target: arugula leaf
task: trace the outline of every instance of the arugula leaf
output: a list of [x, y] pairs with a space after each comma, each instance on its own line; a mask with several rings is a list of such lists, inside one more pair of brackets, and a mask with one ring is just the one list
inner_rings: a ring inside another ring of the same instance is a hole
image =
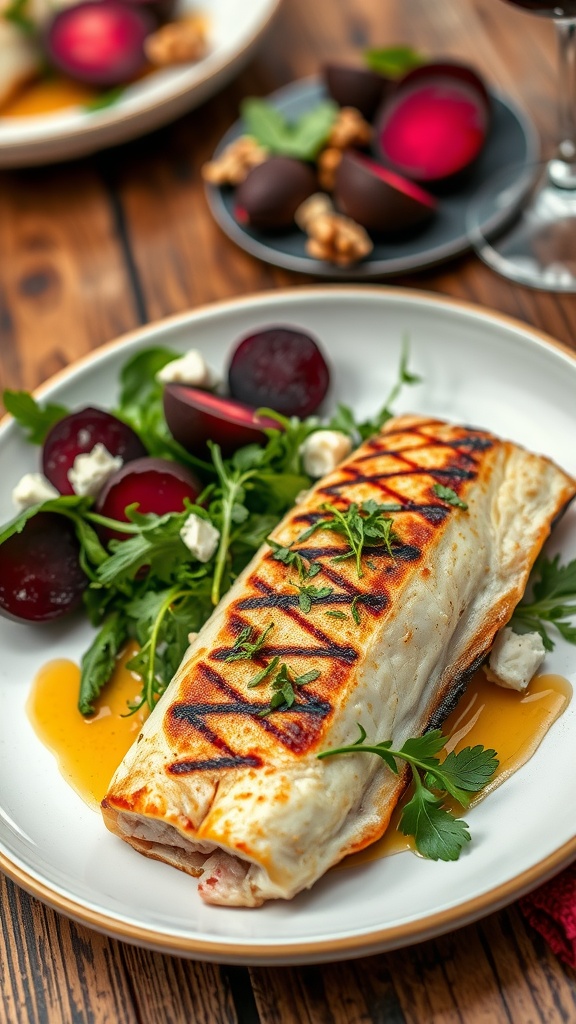
[[127, 626], [126, 622], [117, 610], [109, 614], [90, 646], [81, 659], [81, 675], [78, 705], [79, 710], [84, 716], [94, 713], [94, 703], [113, 673], [116, 664], [116, 660], [127, 638]]
[[449, 505], [460, 508], [464, 510], [468, 510], [468, 504], [460, 498], [452, 488], [437, 483], [434, 484], [432, 489], [435, 495]]
[[409, 46], [395, 46], [395, 47], [367, 49], [364, 53], [364, 61], [370, 69], [388, 78], [399, 79], [413, 69], [427, 63], [427, 59], [422, 55]]
[[282, 155], [306, 161], [313, 160], [327, 140], [338, 112], [338, 106], [331, 100], [320, 101], [315, 107], [304, 113], [295, 123], [289, 123], [277, 108], [267, 101], [256, 98], [247, 98], [241, 105], [241, 113], [248, 134], [255, 138], [258, 143], [275, 155]]
[[101, 93], [92, 99], [85, 103], [83, 109], [87, 112], [96, 112], [109, 107], [117, 103], [121, 98], [125, 91], [125, 86], [116, 86]]
[[65, 406], [50, 403], [42, 407], [31, 394], [25, 391], [18, 391], [4, 390], [2, 399], [7, 412], [12, 415], [25, 432], [26, 440], [33, 444], [42, 445], [48, 433], [53, 425], [70, 412]]
[[4, 19], [18, 27], [21, 31], [28, 35], [34, 35], [37, 31], [37, 26], [32, 18], [30, 18], [27, 12], [28, 6], [28, 0], [10, 0], [9, 4], [3, 11], [0, 20]]
[[530, 582], [532, 594], [531, 600], [525, 598], [515, 609], [510, 624], [518, 633], [537, 631], [541, 636], [546, 650], [552, 651], [555, 645], [546, 628], [545, 623], [550, 623], [568, 643], [576, 644], [576, 627], [566, 620], [570, 617], [576, 615], [576, 604], [565, 603], [576, 600], [576, 559], [564, 565], [560, 564], [560, 555], [551, 559], [541, 556], [535, 564]]
[[378, 754], [394, 773], [398, 774], [397, 759], [407, 762], [411, 767], [415, 788], [414, 795], [404, 808], [399, 827], [404, 834], [414, 836], [417, 850], [425, 857], [435, 860], [457, 860], [462, 848], [470, 838], [467, 823], [452, 814], [444, 805], [448, 794], [464, 807], [469, 803], [469, 793], [480, 792], [490, 780], [499, 766], [494, 751], [478, 745], [472, 748], [468, 747], [456, 754], [452, 752], [441, 762], [436, 755], [443, 749], [445, 739], [440, 730], [432, 730], [419, 737], [408, 739], [399, 750], [394, 750], [389, 740], [371, 744], [364, 743], [368, 734], [359, 723], [360, 734], [356, 742], [347, 746], [321, 752], [317, 757], [321, 759], [340, 754], [367, 753]]

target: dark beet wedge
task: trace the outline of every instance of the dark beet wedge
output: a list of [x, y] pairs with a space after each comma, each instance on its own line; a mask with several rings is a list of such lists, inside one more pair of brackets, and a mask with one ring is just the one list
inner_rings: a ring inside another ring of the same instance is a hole
[[176, 440], [191, 453], [206, 457], [208, 439], [220, 445], [224, 457], [229, 457], [240, 447], [253, 443], [262, 444], [267, 440], [262, 428], [267, 427], [278, 428], [278, 422], [264, 417], [257, 416], [254, 409], [237, 401], [219, 396], [181, 384], [167, 384], [164, 391], [164, 412], [169, 429]]
[[72, 523], [64, 516], [56, 513], [40, 512], [27, 521], [21, 533], [13, 535], [0, 545], [0, 612], [16, 620], [40, 622], [59, 618], [78, 607], [89, 581], [82, 570], [79, 561], [79, 546]]
[[336, 173], [334, 199], [337, 208], [372, 232], [395, 234], [416, 228], [426, 223], [433, 215], [437, 207], [437, 200], [415, 183], [363, 156], [350, 152], [344, 154]]
[[376, 111], [383, 100], [394, 87], [395, 83], [373, 71], [366, 68], [337, 64], [328, 64], [323, 69], [323, 76], [329, 95], [341, 106], [351, 106], [360, 111], [367, 120], [371, 121]]
[[326, 395], [330, 381], [329, 369], [317, 343], [309, 334], [294, 328], [282, 326], [271, 326], [251, 334], [240, 341], [235, 350], [228, 371], [229, 391], [237, 399], [254, 407], [268, 407], [287, 416], [307, 417], [317, 409]]
[[141, 7], [144, 11], [152, 13], [159, 25], [173, 19], [177, 5], [176, 0], [122, 0], [130, 6]]
[[45, 45], [49, 60], [61, 71], [75, 80], [96, 86], [109, 87], [125, 83], [145, 67], [144, 39], [156, 27], [157, 21], [143, 3], [124, 3], [119, 0], [87, 0], [85, 2], [61, 9], [48, 25], [45, 36]]
[[[190, 471], [175, 463], [162, 458], [144, 457], [125, 465], [109, 479], [98, 496], [96, 507], [98, 512], [107, 517], [120, 521], [129, 521], [125, 511], [128, 506], [137, 504], [139, 512], [159, 515], [183, 511], [185, 497], [194, 503], [203, 489], [201, 483]], [[126, 539], [129, 535], [111, 530], [105, 530], [106, 539]]]
[[293, 226], [294, 215], [301, 203], [316, 191], [317, 185], [316, 175], [310, 166], [302, 161], [282, 156], [274, 156], [253, 168], [238, 188], [235, 195], [235, 218], [243, 225], [263, 230], [278, 230]]
[[111, 414], [97, 408], [87, 407], [65, 417], [54, 425], [45, 439], [42, 455], [42, 466], [44, 474], [61, 494], [72, 495], [74, 491], [68, 477], [68, 471], [72, 468], [77, 455], [91, 452], [97, 443], [102, 443], [112, 456], [120, 456], [125, 463], [148, 454], [146, 449], [134, 431], [127, 425]]
[[474, 162], [483, 148], [490, 122], [490, 101], [485, 85], [472, 69], [456, 64], [424, 65], [412, 71], [401, 80], [393, 96], [386, 104], [377, 119], [375, 143], [380, 158], [401, 173], [422, 183], [437, 183], [454, 178]]

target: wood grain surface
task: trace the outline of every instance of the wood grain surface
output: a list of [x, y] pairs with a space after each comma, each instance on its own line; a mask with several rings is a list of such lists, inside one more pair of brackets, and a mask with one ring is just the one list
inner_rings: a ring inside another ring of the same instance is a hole
[[[209, 218], [198, 169], [234, 118], [242, 96], [266, 93], [302, 75], [316, 72], [321, 60], [357, 56], [363, 46], [407, 42], [431, 54], [442, 54], [474, 63], [493, 85], [527, 106], [541, 134], [544, 153], [552, 152], [555, 128], [555, 51], [552, 25], [495, 0], [286, 0], [253, 62], [222, 94], [172, 125], [130, 145], [64, 166], [0, 173], [0, 386], [32, 388], [67, 363], [138, 324], [214, 300], [282, 286], [298, 287], [310, 282], [254, 261], [225, 238]], [[576, 974], [561, 964], [513, 906], [467, 928], [415, 947], [357, 961], [293, 969], [219, 967], [144, 951], [97, 934], [56, 914], [0, 876], [0, 1024], [290, 1024], [548, 1024], [576, 1022]], [[470, 255], [435, 271], [398, 279], [397, 283], [461, 297], [504, 312], [545, 330], [576, 350], [576, 298], [529, 291], [501, 280]]]

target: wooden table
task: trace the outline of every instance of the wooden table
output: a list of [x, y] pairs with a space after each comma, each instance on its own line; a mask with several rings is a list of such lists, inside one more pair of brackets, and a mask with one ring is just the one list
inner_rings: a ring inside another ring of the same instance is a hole
[[[522, 102], [532, 113], [548, 152], [554, 137], [555, 57], [552, 26], [491, 0], [286, 0], [255, 61], [221, 95], [169, 127], [128, 146], [68, 165], [1, 174], [0, 182], [0, 384], [31, 388], [81, 355], [142, 323], [226, 297], [310, 282], [255, 262], [222, 236], [207, 212], [198, 170], [234, 117], [244, 95], [264, 94], [294, 78], [315, 72], [323, 59], [354, 56], [362, 46], [406, 41], [424, 50], [474, 62], [494, 85]], [[104, 937], [58, 916], [5, 879], [0, 879], [0, 1021], [108, 1024], [233, 1024], [297, 1024], [358, 1024], [369, 1021], [417, 1024], [576, 1022], [576, 974], [562, 965], [528, 926], [514, 906], [472, 926], [410, 949], [342, 964], [292, 969], [221, 967], [151, 953]], [[399, 283], [476, 301], [540, 327], [576, 349], [576, 298], [529, 291], [498, 278], [471, 256], [438, 270], [401, 279]]]

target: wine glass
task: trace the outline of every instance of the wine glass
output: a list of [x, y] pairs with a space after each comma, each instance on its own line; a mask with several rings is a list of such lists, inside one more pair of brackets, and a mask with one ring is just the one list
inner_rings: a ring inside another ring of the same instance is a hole
[[[558, 37], [560, 74], [558, 88], [559, 141], [555, 155], [546, 163], [531, 169], [510, 168], [491, 179], [480, 189], [469, 210], [468, 225], [470, 238], [478, 255], [490, 266], [505, 277], [532, 287], [555, 291], [576, 292], [576, 0], [503, 0], [511, 5], [554, 20]], [[502, 213], [506, 214], [502, 228]]]

